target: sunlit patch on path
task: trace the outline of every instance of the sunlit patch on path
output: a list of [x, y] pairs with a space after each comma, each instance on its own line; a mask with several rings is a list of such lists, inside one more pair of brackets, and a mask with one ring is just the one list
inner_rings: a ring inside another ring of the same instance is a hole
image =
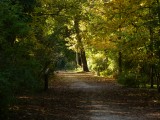
[[95, 85], [91, 85], [87, 83], [81, 81], [77, 81], [77, 82], [71, 84], [70, 87], [71, 89], [75, 89], [88, 90], [94, 90], [100, 88], [101, 88], [101, 86]]

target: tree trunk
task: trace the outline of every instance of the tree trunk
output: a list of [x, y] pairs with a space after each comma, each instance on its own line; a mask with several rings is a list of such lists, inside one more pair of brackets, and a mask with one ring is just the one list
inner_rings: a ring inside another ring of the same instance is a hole
[[83, 71], [88, 72], [89, 72], [89, 71], [86, 58], [85, 51], [83, 50], [81, 50], [81, 57], [82, 63]]
[[150, 87], [153, 88], [154, 80], [154, 74], [153, 70], [153, 68], [154, 70], [152, 61], [153, 57], [153, 51], [154, 53], [153, 48], [154, 44], [153, 46], [154, 41], [153, 34], [153, 30], [150, 26], [149, 30], [150, 32], [150, 49], [151, 55], [150, 60], [151, 58], [151, 61], [150, 65], [151, 63], [150, 68]]
[[159, 25], [160, 23], [160, 9], [159, 11], [160, 7], [160, 3], [159, 0], [157, 0], [158, 7], [157, 11], [158, 13]]
[[[154, 30], [152, 25], [149, 25], [150, 40], [149, 43], [150, 41], [149, 52], [150, 56], [149, 57], [150, 73], [150, 87], [153, 88], [154, 82], [154, 71], [153, 73], [154, 68], [154, 64], [153, 60], [154, 54]], [[150, 3], [149, 12], [149, 20], [150, 18], [149, 22], [153, 22], [151, 21], [155, 18], [153, 18], [153, 14], [151, 12], [151, 5]]]
[[[160, 73], [158, 73], [157, 78], [157, 85], [158, 91], [160, 94], [160, 78], [159, 80], [160, 76]], [[158, 13], [158, 17], [159, 23], [160, 25], [160, 9], [159, 11], [160, 7], [160, 3], [159, 0], [157, 0], [158, 7], [157, 11]], [[160, 54], [158, 54], [158, 55], [160, 59]], [[159, 35], [160, 33], [160, 28], [159, 30]]]
[[49, 70], [50, 72], [49, 68], [46, 68], [44, 75], [44, 90], [47, 91], [48, 89], [48, 84], [49, 74]]
[[44, 91], [47, 91], [48, 89], [48, 74], [45, 74], [44, 77]]
[[153, 66], [151, 66], [150, 73], [150, 88], [153, 88], [154, 82], [153, 70]]
[[118, 54], [118, 62], [119, 72], [118, 70], [119, 74], [118, 72], [119, 76], [122, 72], [122, 53], [120, 51]]
[[[153, 63], [150, 63], [150, 87], [153, 88], [154, 80], [154, 74], [153, 69], [154, 71]], [[151, 57], [149, 58], [153, 59], [153, 39], [151, 39]], [[152, 37], [151, 36], [151, 38], [152, 38]], [[151, 61], [152, 61], [152, 60], [151, 59]]]
[[74, 20], [74, 26], [76, 34], [77, 40], [77, 44], [80, 51], [81, 59], [83, 70], [83, 71], [88, 72], [89, 71], [86, 58], [85, 51], [83, 46], [82, 39], [80, 34], [79, 23], [80, 19], [79, 16], [76, 16]]
[[82, 66], [81, 54], [80, 53], [76, 52], [76, 62], [77, 66]]

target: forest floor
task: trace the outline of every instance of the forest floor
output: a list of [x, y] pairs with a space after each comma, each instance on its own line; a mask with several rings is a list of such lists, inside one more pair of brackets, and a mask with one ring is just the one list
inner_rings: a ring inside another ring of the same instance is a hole
[[17, 103], [11, 109], [9, 119], [14, 120], [156, 120], [160, 119], [160, 96], [155, 90], [151, 89], [127, 88], [120, 86], [122, 85], [117, 84], [115, 80], [102, 77], [98, 77], [89, 72], [87, 73], [65, 72], [58, 72], [53, 79], [49, 82], [49, 91], [45, 92], [34, 95], [21, 95], [17, 96]]

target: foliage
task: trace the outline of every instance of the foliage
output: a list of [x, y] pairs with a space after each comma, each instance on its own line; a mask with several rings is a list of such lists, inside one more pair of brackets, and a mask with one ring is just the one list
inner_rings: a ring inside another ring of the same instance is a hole
[[[118, 54], [112, 55], [116, 57], [108, 57], [117, 62], [115, 66], [123, 72], [122, 75], [126, 73], [127, 77], [132, 78], [134, 78], [133, 75], [128, 74], [131, 70], [136, 76], [140, 75], [142, 78], [144, 73], [148, 80], [154, 81], [155, 74], [150, 71], [157, 71], [157, 68], [153, 67], [159, 63], [159, 54], [155, 51], [159, 51], [159, 48], [155, 47], [158, 45], [159, 47], [159, 37], [157, 36], [159, 32], [159, 14], [158, 10], [159, 6], [159, 1], [153, 0], [154, 1], [140, 0], [136, 1], [132, 0], [125, 0], [127, 1], [121, 0], [118, 1], [114, 0], [106, 2], [99, 2], [97, 6], [97, 2], [94, 2], [93, 6], [88, 9], [90, 9], [90, 17], [89, 32], [90, 38], [87, 42], [89, 46], [97, 49], [101, 51], [106, 50], [113, 52], [117, 51]], [[121, 74], [120, 70], [118, 74]], [[154, 84], [151, 82], [151, 86]], [[127, 74], [125, 71], [128, 71]], [[119, 54], [119, 56], [116, 55]], [[147, 73], [144, 72], [147, 71]], [[106, 73], [101, 73], [104, 74]]]
[[[19, 1], [16, 2], [11, 0], [3, 0], [5, 1], [0, 1], [0, 15], [4, 17], [0, 20], [0, 32], [2, 33], [0, 36], [0, 68], [1, 66], [0, 75], [0, 97], [1, 95], [0, 103], [1, 113], [7, 111], [9, 105], [13, 102], [13, 98], [17, 93], [21, 93], [30, 91], [34, 91], [41, 88], [42, 86], [42, 82], [39, 77], [40, 72], [43, 65], [40, 61], [37, 56], [38, 52], [39, 46], [42, 46], [42, 43], [37, 39], [33, 30], [34, 28], [32, 21], [33, 19], [29, 13], [34, 12], [25, 7], [30, 6], [29, 0], [28, 3]], [[47, 54], [49, 50], [47, 49], [44, 54]], [[4, 116], [6, 115], [4, 114], [0, 114]], [[26, 5], [23, 4], [28, 4]]]
[[123, 86], [132, 87], [138, 87], [139, 85], [139, 80], [138, 82], [137, 77], [135, 73], [122, 73], [118, 78], [118, 83], [125, 85]]

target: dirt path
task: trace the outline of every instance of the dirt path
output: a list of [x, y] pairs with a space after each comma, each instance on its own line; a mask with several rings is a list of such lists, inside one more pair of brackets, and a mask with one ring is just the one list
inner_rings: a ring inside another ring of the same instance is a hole
[[15, 105], [16, 114], [13, 114], [12, 119], [16, 116], [16, 120], [74, 120], [156, 120], [160, 119], [160, 103], [157, 101], [160, 97], [154, 90], [134, 89], [124, 88], [117, 84], [114, 80], [97, 77], [93, 76], [93, 74], [89, 73], [83, 73], [63, 72], [59, 72], [56, 76], [50, 83], [50, 88], [48, 92], [34, 96], [23, 96], [19, 97], [20, 102], [16, 107]]

